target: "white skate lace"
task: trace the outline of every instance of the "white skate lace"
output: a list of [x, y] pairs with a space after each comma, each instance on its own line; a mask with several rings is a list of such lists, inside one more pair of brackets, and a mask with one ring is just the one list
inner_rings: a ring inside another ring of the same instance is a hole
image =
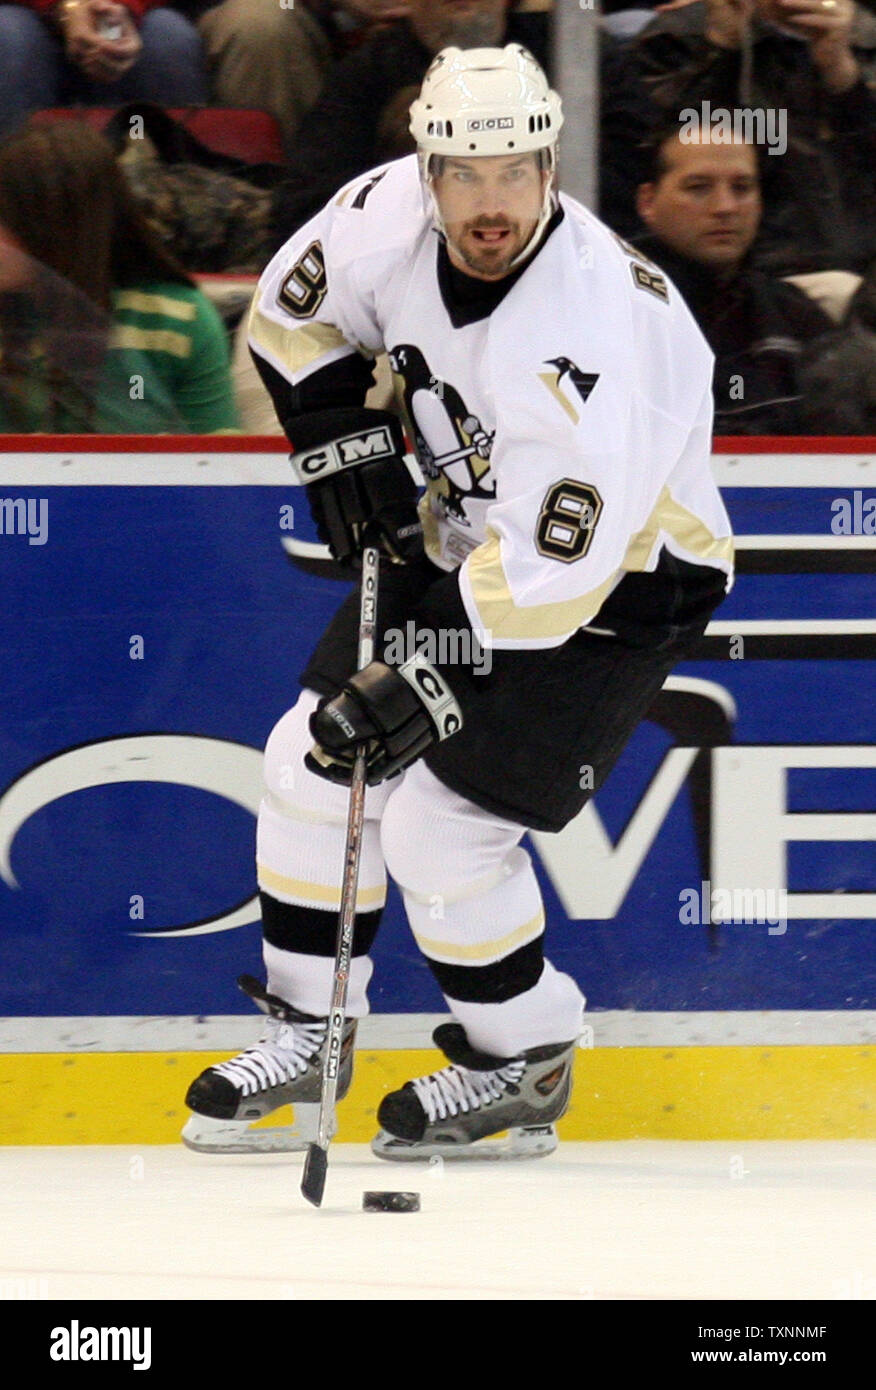
[[430, 1123], [481, 1109], [502, 1098], [508, 1086], [516, 1084], [525, 1072], [526, 1062], [520, 1059], [494, 1071], [481, 1072], [451, 1065], [435, 1074], [415, 1079], [412, 1084]]
[[302, 1023], [287, 1023], [272, 1018], [267, 1020], [263, 1034], [256, 1045], [227, 1062], [216, 1066], [214, 1070], [227, 1078], [246, 1096], [289, 1082], [306, 1073], [309, 1063], [322, 1046], [326, 1031], [326, 1022]]

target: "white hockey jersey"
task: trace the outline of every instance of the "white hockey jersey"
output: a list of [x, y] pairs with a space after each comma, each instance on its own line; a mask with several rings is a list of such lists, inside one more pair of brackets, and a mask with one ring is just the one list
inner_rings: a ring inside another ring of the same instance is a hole
[[438, 285], [438, 238], [427, 211], [414, 155], [360, 176], [283, 246], [261, 276], [249, 319], [249, 347], [293, 385], [349, 353], [389, 354], [400, 406], [427, 484], [422, 510], [427, 553], [445, 571], [461, 566], [460, 589], [470, 622], [484, 647], [531, 648], [556, 646], [589, 622], [626, 572], [655, 569], [662, 547], [684, 560], [732, 572], [731, 527], [710, 469], [713, 356], [686, 306], [667, 277], [578, 203], [561, 194], [564, 217], [492, 313], [462, 327], [454, 327]]

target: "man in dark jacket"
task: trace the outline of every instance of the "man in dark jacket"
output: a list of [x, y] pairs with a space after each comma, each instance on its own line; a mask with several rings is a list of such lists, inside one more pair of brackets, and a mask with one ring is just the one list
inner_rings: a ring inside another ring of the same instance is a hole
[[815, 427], [811, 403], [805, 403], [799, 380], [799, 362], [802, 348], [832, 331], [833, 323], [803, 291], [752, 267], [749, 255], [762, 217], [757, 155], [751, 143], [711, 141], [705, 131], [698, 140], [688, 140], [683, 127], [655, 141], [651, 178], [638, 188], [637, 209], [650, 234], [637, 239], [637, 246], [667, 272], [689, 305], [716, 357], [713, 381], [716, 435], [832, 433], [830, 401], [822, 402]]
[[136, 99], [166, 105], [202, 105], [207, 99], [206, 75], [199, 38], [193, 25], [164, 0], [124, 0], [123, 4], [99, 0], [0, 0], [0, 139], [18, 129], [32, 112], [59, 105], [122, 105]]
[[277, 249], [347, 181], [385, 160], [407, 154], [414, 148], [407, 130], [409, 109], [434, 54], [450, 44], [462, 48], [487, 47], [522, 42], [548, 72], [548, 13], [509, 13], [509, 0], [410, 0], [408, 17], [385, 30], [337, 64], [322, 96], [301, 124], [289, 153], [287, 175], [274, 194], [272, 251]]
[[336, 63], [385, 24], [406, 15], [408, 5], [394, 0], [219, 0], [177, 0], [187, 7], [198, 6], [201, 14], [199, 27], [209, 65], [212, 103], [221, 106], [258, 108], [275, 116], [285, 140], [290, 142], [304, 116], [314, 106]]
[[876, 18], [848, 0], [698, 0], [657, 16], [632, 43], [611, 54], [603, 83], [603, 198], [600, 215], [624, 235], [635, 235], [634, 190], [644, 176], [640, 151], [655, 128], [691, 110], [712, 114], [768, 111], [786, 121], [785, 149], [777, 142], [762, 167], [763, 222], [754, 255], [757, 266], [774, 274], [787, 275], [842, 269], [862, 274], [876, 252]]

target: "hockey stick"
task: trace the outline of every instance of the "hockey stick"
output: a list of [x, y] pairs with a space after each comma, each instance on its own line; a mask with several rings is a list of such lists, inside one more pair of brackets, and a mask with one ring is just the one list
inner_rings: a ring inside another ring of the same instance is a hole
[[[360, 747], [355, 758], [350, 789], [341, 902], [334, 969], [332, 997], [327, 1027], [317, 1139], [308, 1145], [301, 1185], [301, 1193], [315, 1207], [321, 1206], [326, 1181], [328, 1149], [332, 1136], [339, 1074], [353, 938], [366, 783], [365, 750]], [[378, 589], [378, 550], [369, 546], [364, 550], [363, 559], [358, 646], [358, 668], [362, 669], [373, 660]]]

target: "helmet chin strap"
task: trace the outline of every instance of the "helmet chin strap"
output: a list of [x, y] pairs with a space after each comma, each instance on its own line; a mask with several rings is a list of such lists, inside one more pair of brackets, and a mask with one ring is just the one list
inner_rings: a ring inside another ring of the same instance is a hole
[[515, 267], [535, 250], [547, 225], [550, 220], [557, 205], [553, 188], [555, 174], [552, 168], [551, 176], [546, 185], [541, 214], [531, 235], [526, 244], [509, 265], [509, 271]]
[[[534, 228], [524, 247], [519, 251], [507, 268], [506, 274], [530, 256], [536, 247], [557, 206], [555, 194], [556, 170], [556, 156], [554, 148], [548, 148], [550, 163], [550, 176], [545, 187], [541, 212]], [[434, 227], [447, 243], [452, 245], [434, 191], [433, 178], [429, 170], [430, 156], [420, 154], [420, 165], [422, 184], [427, 194]]]

